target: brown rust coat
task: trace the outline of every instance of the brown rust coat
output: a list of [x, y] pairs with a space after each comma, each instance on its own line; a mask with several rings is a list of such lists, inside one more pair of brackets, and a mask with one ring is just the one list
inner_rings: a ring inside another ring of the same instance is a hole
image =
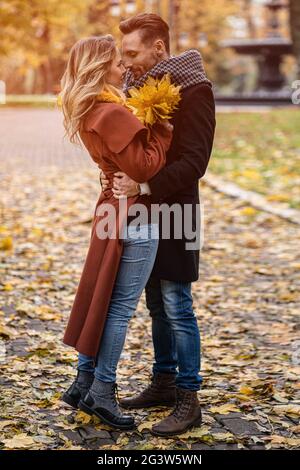
[[[110, 182], [108, 189], [100, 194], [95, 210], [91, 230], [91, 236], [88, 251], [66, 329], [64, 334], [63, 343], [73, 347], [79, 352], [93, 357], [97, 355], [113, 288], [122, 254], [123, 240], [119, 236], [119, 230], [127, 219], [127, 212], [119, 211], [119, 200], [113, 197], [111, 187], [114, 173], [121, 170], [137, 182], [144, 182], [151, 178], [166, 164], [166, 153], [171, 143], [172, 133], [164, 127], [158, 124], [153, 125], [149, 142], [147, 140], [147, 130], [131, 112], [119, 104], [107, 103], [97, 103], [87, 116], [80, 134], [81, 138], [91, 157], [101, 168], [107, 176]], [[116, 237], [102, 239], [97, 236], [97, 225], [107, 213], [99, 213], [104, 204], [111, 204], [115, 209], [117, 218], [115, 225]], [[127, 199], [127, 209], [135, 202], [144, 203], [149, 207], [149, 196], [135, 196]]]

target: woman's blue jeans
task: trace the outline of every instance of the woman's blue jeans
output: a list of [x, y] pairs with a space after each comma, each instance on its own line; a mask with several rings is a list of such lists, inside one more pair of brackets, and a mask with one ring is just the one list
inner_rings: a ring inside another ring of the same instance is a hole
[[134, 313], [143, 290], [150, 276], [155, 260], [157, 252], [159, 240], [159, 235], [158, 224], [154, 224], [141, 225], [138, 231], [135, 226], [128, 225], [126, 236], [123, 241], [123, 250], [119, 268], [112, 294], [98, 353], [95, 358], [79, 353], [78, 358], [78, 369], [93, 372], [95, 377], [99, 380], [106, 382], [116, 382], [116, 372], [121, 353], [125, 342], [126, 334], [129, 321]]

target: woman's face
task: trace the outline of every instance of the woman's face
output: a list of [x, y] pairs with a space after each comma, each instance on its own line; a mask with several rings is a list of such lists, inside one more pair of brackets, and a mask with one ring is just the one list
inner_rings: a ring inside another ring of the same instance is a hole
[[116, 51], [116, 55], [113, 61], [110, 69], [107, 75], [107, 82], [112, 85], [118, 88], [122, 88], [124, 77], [126, 70], [123, 64], [121, 55], [119, 50], [117, 48]]

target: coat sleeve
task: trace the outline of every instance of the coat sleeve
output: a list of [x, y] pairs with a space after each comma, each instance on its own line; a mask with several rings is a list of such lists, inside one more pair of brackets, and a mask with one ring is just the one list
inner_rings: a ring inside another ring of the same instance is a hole
[[102, 143], [102, 152], [107, 154], [111, 160], [115, 162], [119, 169], [125, 173], [132, 179], [138, 183], [142, 183], [155, 175], [166, 163], [166, 153], [171, 143], [172, 137], [172, 132], [160, 124], [155, 124], [151, 130], [149, 142], [147, 138], [148, 132], [147, 128], [127, 109], [117, 104], [110, 103], [106, 103], [96, 108], [92, 118], [89, 122], [89, 130], [97, 133]]
[[126, 147], [120, 152], [111, 154], [111, 157], [117, 166], [132, 179], [138, 183], [142, 183], [153, 177], [157, 173], [161, 170], [166, 163], [166, 153], [170, 145], [172, 138], [172, 132], [159, 124], [155, 124], [151, 130], [151, 136], [149, 142], [145, 142], [144, 135], [139, 131]]
[[215, 128], [215, 109], [213, 93], [209, 86], [204, 85], [202, 86], [195, 86], [187, 91], [181, 105], [182, 120], [179, 141], [179, 159], [164, 168], [156, 175], [148, 181], [154, 201], [160, 201], [181, 190], [189, 186], [204, 175], [208, 164], [212, 148]]
[[102, 143], [102, 153], [108, 153], [110, 159], [115, 162], [119, 169], [124, 172], [132, 179], [138, 183], [142, 183], [155, 175], [166, 163], [166, 153], [170, 145], [172, 138], [172, 132], [159, 124], [152, 126], [149, 142], [147, 140], [148, 130], [129, 110], [117, 104], [107, 103], [98, 107], [89, 123], [89, 128], [98, 134]]

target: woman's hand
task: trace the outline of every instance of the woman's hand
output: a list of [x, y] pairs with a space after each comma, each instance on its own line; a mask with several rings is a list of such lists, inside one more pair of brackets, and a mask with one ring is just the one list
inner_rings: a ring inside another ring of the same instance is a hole
[[165, 120], [163, 121], [156, 121], [156, 122], [153, 126], [153, 128], [155, 128], [159, 130], [159, 128], [167, 129], [170, 132], [172, 132], [174, 128], [174, 127], [169, 121]]
[[160, 123], [161, 125], [170, 131], [173, 131], [174, 127], [169, 121], [164, 121]]

